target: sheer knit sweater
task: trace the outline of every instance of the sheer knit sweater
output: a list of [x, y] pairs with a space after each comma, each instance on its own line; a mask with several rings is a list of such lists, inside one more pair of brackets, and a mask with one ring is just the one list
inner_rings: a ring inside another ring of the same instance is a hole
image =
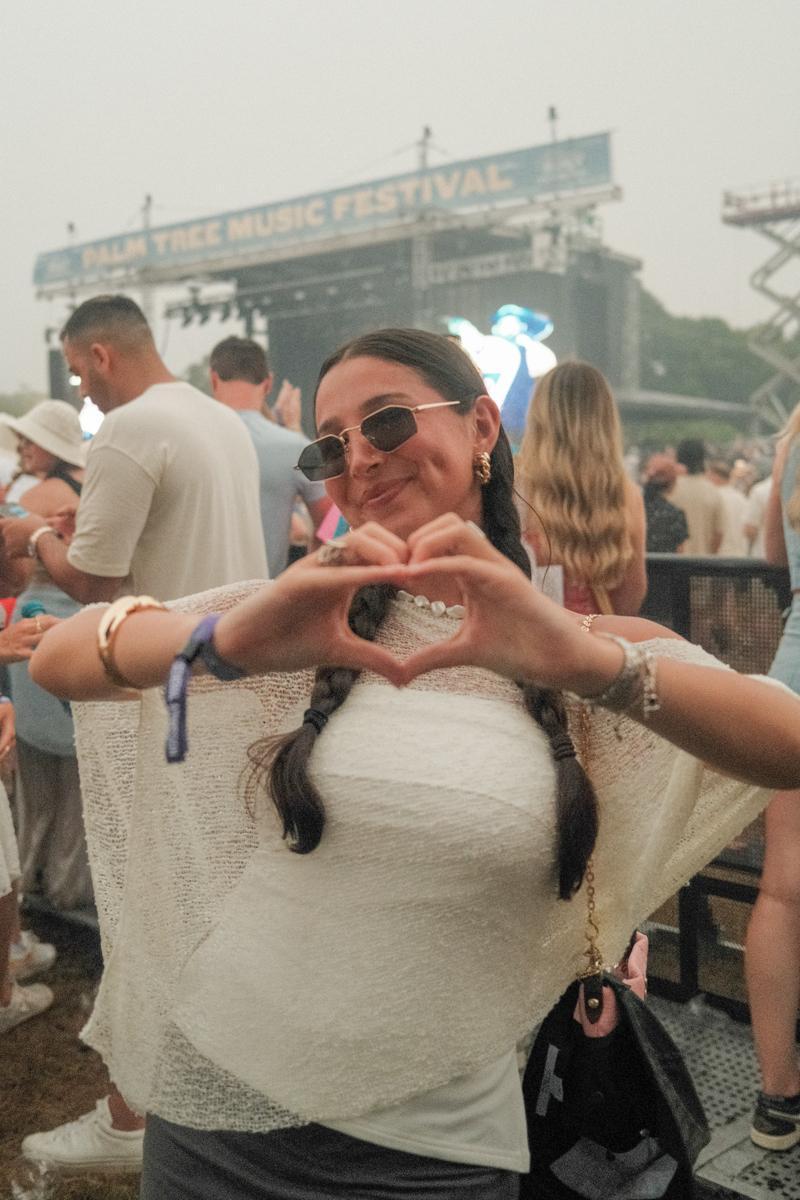
[[[259, 1130], [358, 1117], [410, 1099], [499, 1059], [542, 1018], [583, 964], [585, 900], [558, 901], [555, 883], [554, 771], [545, 735], [525, 712], [515, 684], [478, 668], [433, 671], [401, 691], [366, 671], [316, 742], [310, 768], [326, 805], [327, 822], [319, 848], [303, 857], [287, 849], [270, 801], [250, 815], [240, 788], [247, 747], [266, 732], [295, 728], [309, 699], [312, 672], [253, 677], [231, 685], [200, 677], [190, 687], [188, 761], [168, 767], [164, 759], [166, 720], [161, 689], [146, 691], [139, 702], [74, 706], [87, 829], [106, 965], [97, 1003], [83, 1035], [104, 1057], [113, 1078], [133, 1108], [198, 1128]], [[594, 857], [602, 947], [607, 963], [617, 960], [633, 928], [709, 860], [766, 805], [770, 793], [720, 776], [638, 724], [614, 721], [599, 711], [591, 717], [592, 775], [600, 801], [601, 829]], [[377, 638], [399, 655], [452, 634], [457, 618], [395, 600]], [[257, 585], [211, 591], [175, 603], [175, 609], [200, 613], [227, 609]], [[667, 638], [652, 644], [657, 655], [721, 666], [697, 647]]]

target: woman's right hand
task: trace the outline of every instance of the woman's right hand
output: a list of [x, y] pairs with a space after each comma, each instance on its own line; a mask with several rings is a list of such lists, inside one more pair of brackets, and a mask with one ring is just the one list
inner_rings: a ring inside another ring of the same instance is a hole
[[218, 654], [252, 674], [329, 666], [373, 670], [399, 686], [403, 681], [402, 665], [389, 651], [354, 634], [347, 623], [351, 601], [358, 590], [370, 584], [395, 583], [400, 556], [407, 553], [406, 545], [383, 529], [380, 537], [365, 528], [347, 536], [347, 558], [345, 564], [325, 565], [325, 547], [287, 569], [278, 578], [222, 616], [213, 637]]

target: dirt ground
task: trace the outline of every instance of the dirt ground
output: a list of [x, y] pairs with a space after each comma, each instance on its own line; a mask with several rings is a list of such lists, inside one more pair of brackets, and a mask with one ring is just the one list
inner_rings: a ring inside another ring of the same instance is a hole
[[54, 990], [56, 999], [49, 1011], [3, 1035], [0, 1045], [0, 1200], [136, 1200], [139, 1177], [99, 1175], [85, 1176], [57, 1176], [32, 1168], [19, 1155], [20, 1140], [28, 1133], [49, 1129], [89, 1111], [107, 1088], [107, 1075], [98, 1055], [79, 1042], [77, 1035], [90, 1010], [100, 967], [98, 939], [91, 931], [35, 916], [29, 922], [42, 939], [55, 943], [60, 954], [54, 968], [40, 979]]

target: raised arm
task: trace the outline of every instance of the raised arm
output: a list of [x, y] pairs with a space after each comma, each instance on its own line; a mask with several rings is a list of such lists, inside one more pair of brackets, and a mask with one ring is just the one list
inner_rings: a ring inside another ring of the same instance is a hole
[[765, 509], [764, 522], [764, 555], [767, 561], [776, 566], [788, 566], [788, 558], [784, 533], [781, 495], [782, 473], [785, 456], [779, 454], [775, 463], [772, 479], [772, 484]]
[[[72, 700], [135, 699], [138, 695], [136, 689], [126, 692], [111, 681], [106, 673], [98, 651], [98, 626], [107, 606], [93, 606], [60, 623], [49, 631], [35, 651], [29, 665], [30, 677], [39, 685], [60, 698]], [[140, 688], [154, 686], [165, 680], [170, 663], [197, 623], [199, 617], [162, 610], [144, 610], [132, 614], [120, 629], [115, 658], [122, 674]]]
[[[398, 684], [403, 681], [401, 664], [384, 648], [356, 637], [347, 626], [347, 613], [354, 593], [364, 585], [391, 581], [393, 566], [368, 566], [345, 569], [321, 566], [313, 559], [298, 564], [223, 615], [214, 633], [214, 648], [222, 658], [251, 674], [292, 671], [323, 664], [375, 670]], [[59, 624], [45, 636], [30, 662], [31, 677], [49, 692], [67, 700], [134, 699], [137, 690], [160, 685], [166, 680], [173, 659], [203, 616], [158, 609], [138, 610], [125, 618], [114, 637], [113, 656], [118, 673], [133, 686], [127, 692], [109, 680], [98, 652], [98, 628], [106, 607], [95, 607]]]

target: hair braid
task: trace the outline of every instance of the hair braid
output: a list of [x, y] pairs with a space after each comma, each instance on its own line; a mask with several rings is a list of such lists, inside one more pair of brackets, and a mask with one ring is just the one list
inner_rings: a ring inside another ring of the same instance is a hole
[[[558, 890], [560, 899], [567, 900], [580, 888], [588, 860], [592, 853], [597, 835], [599, 822], [596, 796], [591, 782], [574, 753], [554, 754], [556, 774], [556, 822]], [[572, 746], [563, 699], [559, 692], [526, 684], [521, 685], [526, 709], [548, 736], [553, 751], [558, 744]]]
[[[574, 749], [569, 735], [566, 711], [561, 693], [527, 684], [520, 684], [526, 709], [547, 735], [555, 761], [558, 889], [560, 899], [569, 899], [581, 885], [587, 862], [595, 844], [598, 828], [597, 800], [591, 782], [573, 753], [564, 753], [563, 748]], [[502, 429], [491, 457], [492, 475], [483, 493], [484, 522], [488, 538], [497, 549], [531, 575], [531, 564], [522, 542], [519, 516], [513, 500], [513, 460], [506, 433]]]
[[[309, 758], [319, 732], [312, 723], [304, 723], [287, 734], [260, 739], [249, 748], [248, 756], [252, 766], [245, 783], [247, 799], [252, 802], [258, 789], [264, 783], [282, 821], [284, 836], [293, 851], [303, 854], [313, 851], [320, 842], [325, 822], [324, 802], [308, 773]], [[373, 641], [396, 590], [388, 585], [374, 585], [362, 589], [354, 596], [348, 615], [348, 623], [355, 634], [365, 640]], [[345, 701], [360, 672], [349, 668], [319, 667], [317, 671], [308, 705], [328, 718]]]

